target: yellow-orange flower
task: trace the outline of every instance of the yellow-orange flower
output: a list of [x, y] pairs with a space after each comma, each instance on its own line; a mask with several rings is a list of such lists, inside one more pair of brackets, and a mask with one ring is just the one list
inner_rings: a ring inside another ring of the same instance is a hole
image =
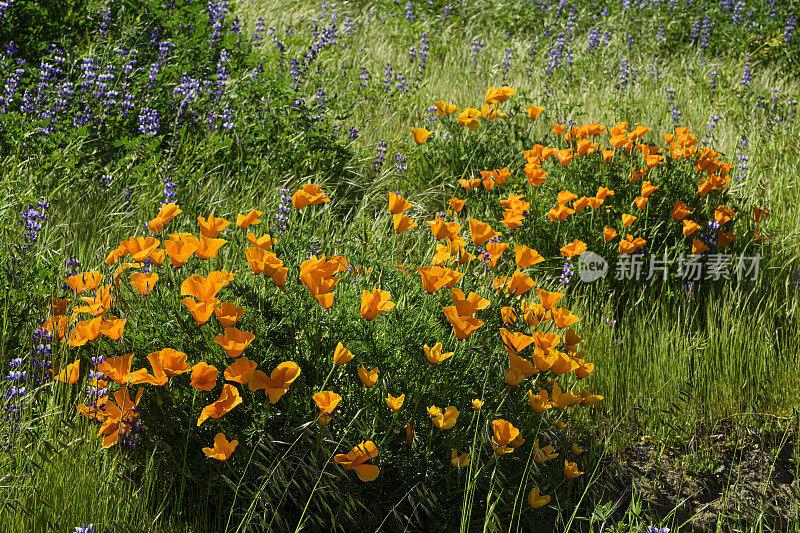
[[191, 382], [191, 386], [196, 389], [206, 391], [211, 390], [215, 387], [218, 374], [217, 368], [204, 362], [199, 362], [192, 367]]
[[449, 358], [454, 354], [454, 352], [442, 353], [442, 343], [438, 343], [431, 348], [430, 349], [426, 343], [424, 346], [424, 350], [426, 358], [430, 364], [435, 364], [440, 363]]
[[377, 456], [378, 452], [377, 448], [372, 441], [367, 441], [361, 443], [346, 454], [338, 454], [334, 456], [334, 461], [347, 470], [355, 470], [360, 480], [365, 482], [374, 481], [380, 473], [379, 467], [365, 463], [366, 461]]
[[234, 327], [226, 327], [224, 335], [217, 335], [213, 340], [221, 345], [229, 356], [233, 358], [239, 357], [247, 347], [256, 337], [250, 332], [244, 332]]
[[293, 206], [297, 211], [308, 206], [313, 206], [328, 202], [330, 202], [330, 198], [327, 197], [319, 186], [312, 184], [306, 184], [292, 196], [292, 202]]
[[252, 225], [258, 224], [262, 221], [258, 217], [262, 215], [262, 212], [254, 209], [245, 215], [237, 214], [237, 225], [240, 229], [244, 229]]
[[362, 291], [361, 310], [361, 316], [368, 321], [375, 319], [379, 315], [394, 308], [396, 303], [389, 301], [391, 296], [389, 292], [377, 289], [375, 289], [371, 292], [364, 290]]
[[228, 460], [238, 444], [238, 440], [228, 441], [224, 433], [219, 433], [215, 436], [213, 448], [205, 447], [202, 450], [207, 457], [223, 461]]
[[414, 142], [418, 145], [423, 144], [429, 137], [433, 132], [423, 128], [411, 128], [411, 132]]
[[550, 501], [551, 497], [548, 495], [541, 494], [538, 488], [533, 488], [529, 493], [527, 498], [528, 506], [532, 509], [537, 509], [542, 507]]
[[378, 366], [368, 371], [362, 364], [358, 371], [358, 375], [360, 379], [366, 388], [371, 388], [377, 383], [378, 377]]
[[497, 419], [492, 422], [493, 428], [493, 435], [492, 444], [497, 455], [500, 455], [513, 452], [514, 448], [510, 444], [520, 436], [519, 430], [506, 420], [501, 419]]
[[397, 397], [392, 396], [391, 394], [387, 394], [386, 401], [389, 408], [394, 412], [398, 411], [402, 408], [405, 398], [404, 393]]
[[214, 240], [221, 232], [230, 225], [230, 222], [224, 219], [211, 216], [207, 219], [199, 215], [197, 218], [201, 229], [201, 235]]

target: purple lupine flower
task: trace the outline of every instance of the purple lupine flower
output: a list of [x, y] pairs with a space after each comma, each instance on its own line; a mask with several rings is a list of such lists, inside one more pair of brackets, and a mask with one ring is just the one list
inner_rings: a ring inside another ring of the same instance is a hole
[[163, 195], [163, 200], [162, 205], [172, 203], [176, 203], [177, 199], [177, 184], [175, 184], [171, 177], [166, 177], [163, 181], [164, 186]]
[[507, 47], [505, 49], [505, 54], [501, 63], [503, 70], [503, 82], [506, 83], [506, 77], [510, 69], [511, 63], [511, 48]]
[[288, 228], [289, 218], [291, 210], [289, 206], [291, 205], [291, 191], [288, 189], [281, 189], [280, 194], [280, 200], [277, 213], [275, 217], [275, 233], [278, 234], [286, 232]]
[[717, 70], [714, 70], [709, 74], [710, 82], [711, 98], [713, 99], [714, 98], [717, 82], [717, 76], [718, 74]]
[[406, 14], [406, 20], [410, 21], [414, 21], [415, 19], [413, 12], [413, 3], [409, 1], [408, 1], [405, 6]]
[[381, 170], [385, 161], [385, 157], [387, 150], [387, 144], [385, 140], [381, 140], [378, 144], [376, 151], [376, 156], [374, 160], [373, 167], [376, 173], [380, 173]]
[[571, 280], [574, 275], [574, 268], [575, 266], [569, 257], [565, 261], [559, 281], [562, 285], [568, 286], [571, 282]]
[[263, 17], [259, 17], [257, 21], [256, 20], [256, 25], [255, 32], [252, 37], [254, 47], [258, 47], [261, 45], [261, 41], [265, 38], [263, 35], [265, 31], [265, 23]]
[[786, 23], [784, 30], [784, 42], [787, 44], [791, 44], [795, 27], [796, 21], [796, 17], [793, 11], [789, 16]]
[[418, 51], [418, 66], [420, 73], [420, 77], [423, 76], [427, 66], [428, 55], [429, 51], [429, 44], [428, 35], [425, 31], [421, 36], [420, 41], [420, 45]]
[[158, 132], [160, 122], [158, 112], [154, 109], [146, 107], [140, 111], [139, 118], [139, 122], [138, 131], [145, 137], [154, 137]]
[[397, 171], [402, 173], [407, 171], [406, 160], [406, 158], [400, 153], [398, 153], [395, 160], [395, 167]]
[[745, 60], [740, 86], [744, 86], [748, 88], [750, 87], [750, 83], [752, 79], [751, 65], [749, 61], [749, 54], [745, 54], [744, 58]]
[[716, 115], [716, 116], [712, 114], [706, 124], [707, 128], [704, 136], [703, 143], [708, 144], [712, 142], [714, 137], [715, 128], [717, 123], [722, 117], [722, 115]]
[[749, 140], [746, 135], [742, 135], [737, 145], [737, 152], [736, 173], [734, 177], [735, 180], [742, 180], [747, 177], [748, 163], [749, 160], [747, 156], [747, 152], [749, 144]]
[[390, 91], [393, 77], [393, 73], [391, 63], [387, 63], [387, 64], [384, 70], [384, 88], [386, 92]]
[[668, 106], [671, 106], [670, 113], [672, 117], [673, 125], [677, 127], [680, 123], [681, 113], [680, 109], [680, 105], [676, 103], [675, 94], [676, 93], [675, 89], [667, 89], [667, 94]]
[[368, 82], [370, 78], [369, 71], [365, 68], [367, 67], [362, 67], [359, 77], [359, 84], [358, 84], [360, 88], [366, 88], [367, 86], [367, 82]]
[[475, 70], [477, 67], [478, 57], [479, 51], [486, 45], [477, 40], [472, 40], [472, 47], [470, 57], [470, 61], [472, 69]]

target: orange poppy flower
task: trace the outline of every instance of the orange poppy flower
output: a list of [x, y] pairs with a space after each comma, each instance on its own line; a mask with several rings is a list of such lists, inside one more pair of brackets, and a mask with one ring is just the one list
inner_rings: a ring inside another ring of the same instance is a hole
[[557, 327], [561, 329], [565, 328], [575, 323], [581, 319], [572, 314], [570, 310], [563, 308], [553, 308], [551, 311], [551, 315], [554, 322]]
[[433, 294], [443, 287], [453, 288], [458, 281], [462, 278], [464, 274], [454, 270], [437, 266], [430, 267], [421, 267], [417, 269], [421, 276], [424, 290], [429, 294]]
[[450, 205], [456, 213], [460, 213], [463, 208], [465, 204], [466, 200], [461, 200], [454, 196], [455, 197], [451, 198], [448, 202], [448, 205]]
[[100, 331], [103, 320], [101, 316], [93, 319], [84, 321], [77, 322], [75, 326], [69, 335], [68, 340], [69, 346], [74, 347], [85, 345], [87, 342], [96, 340], [100, 335]]
[[463, 340], [465, 339], [484, 324], [482, 320], [474, 318], [470, 316], [459, 316], [454, 305], [442, 308], [446, 317], [453, 327], [454, 334], [457, 340]]
[[485, 101], [488, 104], [495, 104], [502, 103], [506, 101], [512, 96], [516, 93], [516, 89], [507, 86], [503, 86], [496, 89], [492, 87], [489, 87], [486, 94]]
[[571, 148], [567, 149], [561, 149], [556, 151], [555, 154], [556, 157], [562, 165], [563, 167], [567, 167], [570, 163], [574, 157], [574, 154]]
[[615, 193], [615, 191], [602, 186], [601, 185], [598, 189], [596, 196], [598, 199], [605, 200], [605, 198], [609, 196], [613, 196]]
[[202, 301], [207, 301], [215, 298], [219, 290], [226, 286], [229, 282], [224, 278], [218, 270], [209, 274], [207, 278], [197, 274], [191, 276], [183, 281], [181, 287], [181, 295], [194, 297], [196, 299]]
[[230, 225], [230, 222], [224, 219], [211, 216], [207, 219], [198, 215], [197, 219], [200, 225], [201, 231], [201, 235], [214, 240], [221, 232]]
[[558, 383], [556, 382], [553, 386], [553, 390], [551, 402], [551, 406], [556, 410], [560, 410], [578, 403], [581, 401], [581, 397], [577, 394], [571, 391], [563, 392]]
[[261, 221], [258, 217], [262, 215], [262, 212], [254, 209], [245, 215], [237, 214], [237, 225], [240, 229], [244, 229], [252, 225], [261, 223]]
[[232, 302], [222, 302], [215, 310], [216, 315], [221, 324], [225, 328], [232, 327], [240, 320], [244, 313], [244, 309], [238, 307]]
[[258, 364], [254, 361], [250, 361], [247, 357], [241, 357], [226, 368], [223, 375], [226, 380], [236, 382], [245, 385], [249, 385]]
[[214, 312], [219, 302], [219, 300], [215, 298], [199, 302], [190, 297], [185, 297], [182, 302], [190, 312], [194, 319], [201, 325], [206, 323]]
[[680, 200], [676, 200], [675, 204], [671, 213], [671, 218], [676, 221], [681, 221], [693, 211], [693, 209], [688, 207], [682, 202]]
[[723, 225], [732, 219], [736, 214], [733, 210], [727, 207], [723, 206], [718, 206], [715, 210], [714, 215], [714, 219], [719, 225]]
[[529, 163], [525, 165], [524, 170], [526, 174], [526, 177], [529, 183], [533, 187], [543, 184], [546, 180], [547, 173], [537, 164]]
[[583, 196], [579, 199], [575, 201], [573, 205], [575, 212], [579, 213], [583, 211], [590, 201], [588, 197]]
[[325, 426], [330, 422], [332, 413], [338, 405], [342, 398], [340, 395], [330, 391], [322, 391], [314, 394], [312, 398], [320, 410], [318, 420], [319, 426]]
[[555, 207], [550, 209], [548, 213], [548, 219], [552, 222], [557, 221], [555, 220], [561, 221], [565, 220], [567, 216], [571, 215], [576, 211], [564, 205], [559, 205]]
[[200, 260], [205, 260], [217, 257], [218, 252], [222, 245], [226, 244], [229, 241], [222, 239], [213, 239], [201, 234], [199, 241], [199, 246], [195, 253]]
[[419, 145], [423, 144], [429, 137], [433, 132], [423, 128], [411, 128], [410, 131], [413, 139], [416, 144]]
[[378, 467], [370, 464], [365, 464], [366, 461], [377, 456], [378, 452], [377, 448], [372, 441], [367, 441], [361, 443], [346, 454], [335, 454], [334, 461], [346, 470], [355, 470], [360, 480], [365, 482], [374, 481], [378, 476], [380, 471]]
[[301, 371], [298, 365], [290, 360], [279, 364], [272, 372], [266, 383], [266, 393], [271, 403], [275, 404], [288, 391], [288, 387], [299, 377]]
[[660, 186], [655, 186], [649, 181], [644, 181], [642, 185], [641, 192], [641, 196], [646, 198], [650, 196], [654, 191], [660, 188]]
[[438, 214], [433, 221], [428, 221], [432, 231], [433, 235], [436, 240], [448, 239], [452, 240], [456, 238], [462, 226], [454, 222], [445, 222]]
[[220, 398], [203, 409], [198, 419], [197, 426], [200, 426], [203, 422], [209, 418], [219, 419], [241, 403], [243, 401], [238, 391], [235, 386], [225, 383]]
[[198, 390], [206, 391], [211, 390], [215, 387], [219, 372], [217, 368], [204, 362], [199, 362], [192, 367], [191, 382], [192, 387]]
[[394, 192], [389, 192], [389, 209], [390, 213], [394, 214], [398, 214], [412, 207], [412, 204], [409, 202], [402, 196]]
[[575, 239], [573, 242], [561, 248], [560, 251], [563, 256], [567, 258], [571, 258], [582, 254], [587, 250], [587, 245], [583, 242], [579, 240]]
[[65, 281], [70, 288], [78, 294], [94, 290], [100, 285], [103, 275], [99, 272], [94, 271], [90, 272], [85, 272], [67, 277]]
[[470, 292], [468, 296], [465, 296], [463, 291], [457, 288], [452, 288], [451, 298], [453, 302], [458, 316], [472, 316], [477, 311], [485, 309], [490, 305], [490, 301], [483, 298], [474, 292]]
[[454, 352], [442, 353], [442, 343], [438, 343], [431, 348], [430, 349], [426, 343], [424, 346], [424, 350], [426, 358], [430, 364], [436, 364], [440, 363], [454, 355]]
[[553, 125], [552, 132], [556, 137], [561, 135], [567, 128], [567, 126], [555, 123]]
[[724, 248], [736, 240], [735, 234], [722, 230], [720, 230], [718, 234], [718, 244], [720, 248]]
[[534, 120], [538, 118], [544, 110], [544, 108], [540, 106], [536, 106], [528, 105], [526, 108], [528, 115], [531, 120]]
[[120, 245], [125, 247], [127, 251], [136, 262], [141, 262], [148, 258], [151, 253], [161, 242], [153, 237], [132, 237], [126, 241], [122, 241]]
[[617, 231], [612, 228], [606, 227], [604, 227], [603, 238], [605, 242], [608, 242], [612, 240], [617, 237], [618, 234]]
[[533, 391], [528, 391], [528, 396], [531, 408], [534, 412], [541, 413], [552, 407], [549, 403], [548, 394], [546, 390], [541, 390], [538, 395], [533, 394]]
[[159, 277], [157, 273], [151, 273], [147, 274], [139, 272], [131, 275], [130, 277], [131, 285], [138, 291], [140, 295], [148, 295], [152, 290]]
[[187, 354], [171, 348], [166, 348], [159, 351], [149, 354], [148, 358], [152, 357], [156, 358], [167, 377], [173, 377], [191, 371], [191, 366], [186, 362]]
[[254, 233], [248, 233], [247, 236], [248, 241], [253, 247], [257, 247], [267, 251], [272, 249], [276, 241], [268, 234], [266, 234], [260, 237], [256, 237]]
[[78, 359], [72, 363], [67, 365], [65, 369], [60, 371], [56, 379], [60, 381], [65, 382], [71, 384], [75, 384], [78, 380], [80, 376], [80, 360]]
[[692, 244], [692, 254], [699, 255], [709, 250], [709, 247], [702, 241], [698, 239], [693, 239]]
[[639, 237], [634, 239], [633, 235], [628, 234], [625, 238], [620, 241], [619, 246], [619, 254], [626, 254], [631, 253], [640, 247], [646, 244], [645, 240]]
[[525, 245], [515, 244], [516, 265], [521, 268], [527, 268], [544, 261], [544, 259], [537, 251], [526, 246]]
[[759, 222], [768, 216], [772, 214], [771, 213], [765, 210], [755, 207], [753, 208], [754, 222]]
[[227, 461], [230, 457], [238, 444], [238, 440], [228, 441], [225, 435], [220, 432], [215, 436], [213, 448], [207, 447], [202, 448], [203, 453], [208, 457], [222, 461]]
[[506, 306], [501, 308], [501, 319], [503, 320], [504, 324], [509, 325], [514, 323], [517, 318], [516, 313], [513, 307]]
[[623, 226], [628, 227], [638, 218], [634, 216], [629, 214], [623, 214], [621, 215]]
[[114, 401], [107, 401], [103, 404], [105, 408], [105, 419], [98, 432], [98, 435], [104, 435], [102, 446], [108, 448], [115, 445], [119, 439], [120, 432], [125, 432], [129, 430], [131, 421], [136, 418], [136, 408], [141, 398], [143, 389], [139, 389], [135, 399], [130, 397], [128, 387], [124, 387], [116, 391], [113, 396]]
[[394, 308], [396, 303], [389, 301], [391, 297], [390, 292], [376, 289], [371, 292], [364, 290], [362, 291], [361, 310], [361, 316], [369, 322], [379, 315]]
[[521, 332], [512, 332], [504, 328], [500, 328], [501, 337], [508, 356], [517, 355], [534, 342], [534, 338]]
[[492, 444], [496, 454], [500, 455], [513, 452], [514, 448], [509, 445], [520, 436], [519, 430], [506, 420], [501, 419], [497, 419], [492, 422], [493, 430], [493, 435]]
[[170, 222], [173, 218], [183, 212], [175, 203], [169, 203], [161, 206], [161, 209], [154, 219], [149, 222], [148, 229], [153, 233], [158, 233], [163, 231], [164, 226]]
[[180, 268], [191, 256], [198, 249], [198, 245], [188, 242], [181, 241], [167, 240], [164, 244], [165, 251], [171, 262], [174, 268]]
[[474, 131], [479, 125], [478, 117], [481, 116], [481, 112], [479, 110], [472, 108], [464, 108], [460, 114], [457, 120], [458, 124], [462, 126], [466, 126], [470, 131]]
[[393, 214], [393, 228], [396, 233], [401, 234], [407, 230], [418, 226], [419, 225], [403, 213]]
[[585, 473], [578, 470], [577, 463], [565, 461], [564, 468], [564, 476], [569, 479], [573, 479]]
[[233, 358], [239, 357], [247, 347], [256, 337], [250, 332], [244, 332], [234, 327], [225, 327], [225, 331], [224, 335], [217, 335], [213, 340], [221, 345], [229, 356]]
[[98, 371], [102, 372], [106, 377], [121, 385], [127, 384], [131, 371], [131, 367], [133, 358], [133, 354], [127, 354], [123, 356], [114, 356], [108, 358], [97, 366]]
[[[509, 243], [488, 242], [490, 243], [486, 243], [486, 255], [483, 260], [486, 260], [486, 265], [490, 268], [494, 268], [503, 253], [510, 245]], [[486, 256], [488, 256], [488, 260], [487, 261]]]
[[348, 362], [353, 359], [353, 355], [340, 341], [334, 351], [333, 362], [336, 365], [342, 365]]
[[456, 111], [457, 107], [453, 104], [443, 101], [438, 101], [433, 104], [437, 108], [437, 112], [438, 116], [442, 116], [454, 113]]
[[645, 207], [648, 201], [648, 198], [644, 197], [636, 197], [634, 201], [636, 205], [639, 210], [644, 210]]
[[403, 394], [397, 397], [395, 397], [388, 393], [386, 400], [387, 404], [392, 411], [395, 412], [399, 411], [402, 407], [405, 399], [405, 395]]
[[367, 389], [371, 388], [377, 383], [378, 375], [378, 367], [373, 368], [372, 370], [367, 370], [362, 364], [359, 368], [358, 373], [359, 378]]
[[490, 225], [479, 220], [470, 218], [469, 221], [470, 232], [472, 241], [475, 245], [481, 245], [494, 238], [500, 236], [500, 233], [493, 230]]
[[700, 229], [700, 225], [693, 221], [686, 218], [683, 222], [683, 234], [688, 237], [698, 230]]
[[535, 286], [536, 284], [530, 276], [516, 269], [512, 276], [501, 276], [494, 280], [494, 287], [497, 289], [498, 293], [502, 293], [503, 287], [510, 296], [520, 296]]

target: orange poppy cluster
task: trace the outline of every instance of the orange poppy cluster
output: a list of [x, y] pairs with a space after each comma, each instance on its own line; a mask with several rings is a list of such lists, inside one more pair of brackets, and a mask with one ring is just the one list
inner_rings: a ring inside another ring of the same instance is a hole
[[[144, 386], [164, 386], [185, 373], [192, 388], [202, 392], [220, 391], [198, 412], [197, 427], [210, 418], [220, 419], [245, 401], [242, 393], [245, 386], [251, 393], [262, 390], [269, 401], [275, 405], [302, 373], [298, 364], [285, 360], [268, 373], [246, 355], [257, 336], [237, 327], [247, 310], [219, 297], [236, 278], [236, 273], [215, 269], [205, 275], [191, 274], [179, 284], [183, 306], [199, 325], [207, 325], [214, 315], [220, 329], [212, 338], [232, 361], [224, 370], [204, 361], [189, 363], [190, 355], [168, 347], [146, 356], [150, 368], [133, 369], [133, 354], [108, 357], [97, 365], [93, 386], [104, 391], [112, 382], [119, 386], [115, 392], [78, 407], [85, 416], [99, 423], [104, 446], [111, 447], [132, 427]], [[571, 327], [580, 320], [566, 308], [555, 306], [563, 295], [538, 288], [529, 270], [545, 260], [536, 250], [520, 244], [513, 245], [515, 267], [509, 275], [496, 277], [491, 285], [496, 293], [512, 300], [499, 311], [507, 328], [500, 328], [500, 337], [509, 360], [504, 379], [509, 387], [519, 387], [525, 379], [533, 378], [528, 397], [533, 412], [542, 413], [578, 405], [589, 405], [603, 398], [585, 391], [564, 390], [555, 379], [572, 371], [579, 380], [587, 377], [595, 367], [577, 347], [583, 341]], [[70, 277], [66, 282], [86, 305], [74, 307], [73, 316], [87, 312], [95, 318], [73, 325], [65, 313], [71, 300], [56, 300], [48, 327], [76, 348], [103, 335], [120, 340], [126, 320], [107, 316], [123, 290], [119, 277], [125, 269], [140, 269], [145, 261], [159, 265], [168, 256], [175, 273], [195, 254], [200, 261], [215, 256], [228, 241], [217, 237], [231, 224], [222, 218], [199, 216], [200, 236], [173, 232], [163, 244], [155, 237], [131, 237], [106, 256], [106, 264], [116, 268], [114, 284], [102, 285], [103, 273], [89, 272]], [[481, 317], [492, 306], [489, 299], [458, 287], [469, 271], [467, 267], [474, 259], [495, 267], [512, 243], [497, 242], [502, 235], [488, 223], [472, 217], [462, 223], [447, 221], [438, 215], [428, 222], [436, 247], [430, 266], [416, 267], [424, 291], [430, 295], [446, 289], [453, 304], [441, 307], [457, 341], [465, 340], [486, 324]], [[339, 275], [351, 268], [347, 257], [315, 255], [301, 263], [297, 277], [324, 310], [332, 307]], [[269, 235], [258, 237], [248, 232], [244, 256], [253, 274], [271, 278], [276, 286], [285, 291], [290, 271], [274, 252], [275, 240]], [[375, 480], [381, 470], [368, 462], [379, 455], [376, 444], [367, 440], [333, 460], [345, 470], [354, 470], [361, 481]], [[396, 307], [388, 290], [362, 290], [360, 315], [369, 322]], [[492, 442], [497, 455], [509, 454], [526, 441], [519, 430], [505, 420], [494, 420]], [[319, 427], [332, 425], [343, 397], [332, 390], [322, 390], [312, 395]], [[389, 207], [395, 232], [401, 233], [419, 225], [404, 213], [414, 206], [398, 193], [389, 193]], [[510, 230], [520, 225], [530, 207], [521, 194], [511, 194], [500, 203], [506, 209], [503, 222]], [[458, 427], [459, 405], [427, 407], [432, 427], [444, 432]], [[143, 298], [164, 287], [155, 273], [143, 271], [129, 275], [130, 287]], [[513, 172], [505, 168], [482, 172], [480, 181], [462, 185], [467, 192], [476, 186], [490, 191], [507, 183]], [[214, 445], [201, 450], [209, 459], [228, 460], [238, 444], [220, 431], [214, 439]], [[330, 201], [317, 186], [306, 185], [291, 198], [296, 210]], [[429, 365], [443, 365], [455, 355], [440, 342], [421, 350]], [[151, 229], [162, 229], [182, 212], [177, 205], [168, 205], [150, 222]], [[357, 376], [367, 390], [376, 386], [381, 375], [378, 368], [359, 366]], [[494, 107], [514, 93], [502, 88], [487, 95], [486, 118], [498, 113]], [[79, 382], [81, 362], [79, 358], [58, 373], [58, 379], [72, 384]], [[355, 356], [340, 342], [333, 353], [333, 367], [347, 364]], [[387, 408], [396, 415], [404, 408], [406, 394], [385, 394]], [[237, 227], [244, 230], [260, 223], [260, 210], [237, 216]], [[470, 463], [469, 454], [452, 451], [451, 464], [460, 469]], [[579, 254], [586, 246], [577, 240], [561, 249], [564, 256]], [[551, 447], [537, 448], [537, 461], [557, 456]], [[407, 420], [405, 443], [414, 443], [414, 421]], [[454, 197], [447, 203], [458, 214], [467, 202]], [[468, 406], [479, 412], [485, 401], [474, 397]], [[538, 299], [524, 299], [535, 288]], [[459, 235], [464, 228], [469, 230], [468, 239]], [[467, 251], [470, 246], [478, 247], [478, 253]], [[79, 296], [96, 290], [95, 296]]]

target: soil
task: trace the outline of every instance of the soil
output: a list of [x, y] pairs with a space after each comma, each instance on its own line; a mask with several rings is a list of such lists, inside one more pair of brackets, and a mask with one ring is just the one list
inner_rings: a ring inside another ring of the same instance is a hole
[[626, 510], [634, 493], [651, 515], [667, 519], [671, 533], [696, 531], [701, 532], [728, 531], [732, 527], [748, 524], [753, 526], [759, 518], [767, 528], [777, 531], [788, 531], [790, 518], [800, 515], [800, 481], [797, 476], [798, 466], [793, 459], [793, 443], [785, 443], [776, 456], [770, 455], [756, 443], [747, 443], [739, 447], [730, 447], [725, 443], [712, 447], [713, 453], [704, 464], [704, 473], [695, 472], [686, 460], [687, 454], [665, 452], [659, 453], [656, 444], [642, 442], [632, 446], [626, 458], [616, 463], [616, 468], [607, 469], [605, 484], [618, 503], [618, 509]]

